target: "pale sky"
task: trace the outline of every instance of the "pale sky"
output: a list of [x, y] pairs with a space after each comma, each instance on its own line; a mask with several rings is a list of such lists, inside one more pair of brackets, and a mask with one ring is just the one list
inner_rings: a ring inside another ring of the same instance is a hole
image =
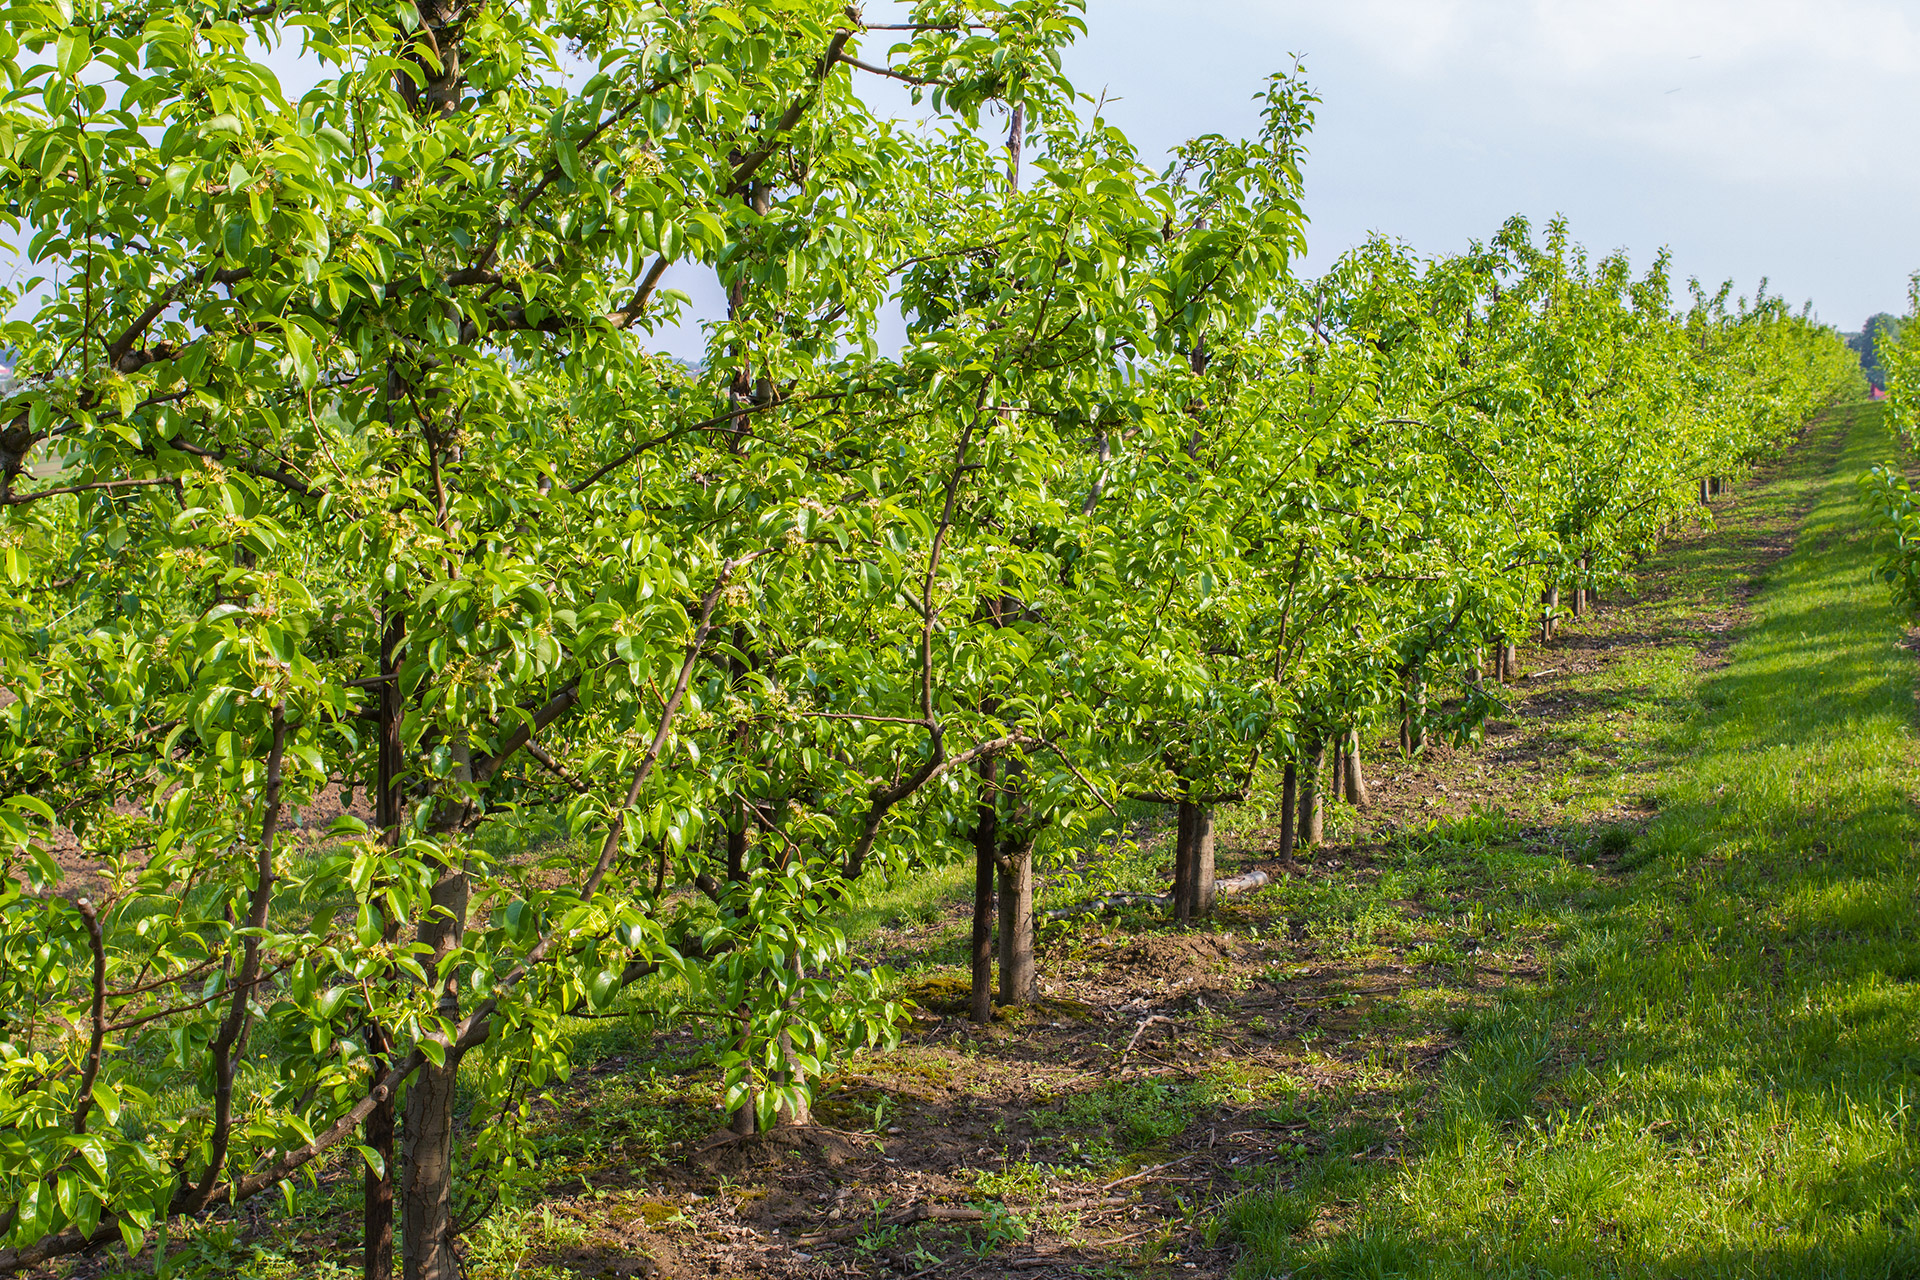
[[1643, 266], [1662, 245], [1673, 249], [1676, 284], [1695, 274], [1711, 285], [1730, 277], [1748, 295], [1763, 275], [1795, 306], [1811, 298], [1821, 319], [1850, 331], [1875, 311], [1905, 312], [1907, 276], [1920, 268], [1920, 3], [1871, 0], [1089, 0], [1090, 36], [1072, 55], [1068, 70], [1085, 91], [1119, 96], [1108, 116], [1154, 152], [1191, 133], [1249, 131], [1257, 121], [1249, 99], [1263, 77], [1299, 52], [1322, 101], [1305, 170], [1310, 274], [1375, 230], [1428, 253], [1459, 250], [1519, 212], [1537, 223], [1565, 212], [1576, 240], [1599, 252], [1623, 247]]
[[[1429, 255], [1462, 250], [1518, 212], [1536, 224], [1565, 213], [1574, 239], [1597, 254], [1624, 248], [1638, 269], [1669, 247], [1677, 305], [1690, 275], [1750, 297], [1763, 277], [1796, 308], [1810, 299], [1819, 318], [1849, 332], [1875, 312], [1905, 313], [1908, 275], [1920, 268], [1920, 0], [1492, 0], [1088, 0], [1089, 35], [1068, 54], [1068, 74], [1155, 161], [1180, 140], [1203, 133], [1246, 134], [1259, 126], [1253, 94], [1297, 52], [1321, 101], [1305, 167], [1308, 255], [1296, 270], [1312, 276], [1376, 231]], [[670, 273], [703, 315], [724, 307], [716, 285]], [[897, 85], [860, 77], [870, 101], [911, 112]], [[906, 8], [895, 0], [866, 0], [868, 21], [889, 21]], [[701, 345], [693, 334], [660, 336], [673, 352], [697, 359]], [[869, 61], [884, 52], [886, 37], [876, 32], [863, 46]]]

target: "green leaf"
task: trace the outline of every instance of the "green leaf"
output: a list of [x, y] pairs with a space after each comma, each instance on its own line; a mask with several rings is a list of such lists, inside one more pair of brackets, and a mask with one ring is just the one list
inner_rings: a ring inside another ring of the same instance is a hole
[[313, 352], [311, 341], [302, 329], [289, 323], [283, 330], [286, 345], [301, 387], [306, 390], [312, 390], [317, 384], [319, 377], [319, 368]]
[[91, 1087], [91, 1096], [107, 1125], [117, 1125], [120, 1114], [120, 1104], [118, 1095], [110, 1084], [104, 1080], [96, 1080]]
[[606, 1007], [621, 990], [620, 974], [607, 970], [602, 970], [592, 976], [587, 985], [587, 995], [590, 1006], [596, 1010]]

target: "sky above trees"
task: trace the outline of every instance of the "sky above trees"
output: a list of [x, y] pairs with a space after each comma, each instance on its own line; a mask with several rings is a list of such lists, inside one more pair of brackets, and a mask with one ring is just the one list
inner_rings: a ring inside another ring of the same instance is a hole
[[[1663, 246], [1673, 249], [1676, 287], [1695, 274], [1711, 286], [1730, 278], [1745, 296], [1770, 272], [1770, 290], [1848, 332], [1876, 311], [1904, 312], [1907, 276], [1920, 268], [1920, 133], [1905, 124], [1920, 116], [1920, 10], [1889, 0], [1340, 0], [1088, 0], [1089, 35], [1069, 54], [1068, 73], [1089, 94], [1108, 93], [1107, 114], [1151, 157], [1199, 133], [1249, 134], [1257, 128], [1256, 90], [1297, 53], [1322, 99], [1305, 169], [1309, 252], [1300, 269], [1317, 274], [1373, 231], [1401, 239], [1423, 253], [1457, 252], [1519, 212], [1537, 222], [1565, 213], [1575, 238], [1597, 252], [1623, 248], [1642, 266]], [[689, 267], [670, 272], [666, 283], [694, 299], [681, 332], [660, 335], [674, 355], [698, 360], [705, 347], [697, 322], [724, 313], [724, 299], [710, 272]], [[304, 91], [321, 72], [288, 47], [270, 57], [290, 95]], [[903, 87], [864, 77], [861, 90], [917, 117]], [[868, 21], [884, 22], [908, 8], [898, 0], [866, 0]], [[878, 32], [864, 42], [869, 55], [885, 52]]]
[[1906, 275], [1920, 267], [1920, 226], [1910, 214], [1920, 193], [1920, 137], [1909, 125], [1920, 106], [1920, 9], [1883, 0], [1341, 0], [1090, 0], [1090, 34], [1068, 65], [1077, 83], [1121, 96], [1109, 114], [1152, 151], [1197, 131], [1241, 131], [1254, 118], [1250, 97], [1263, 73], [1298, 52], [1323, 100], [1305, 171], [1311, 270], [1377, 229], [1429, 252], [1457, 250], [1516, 211], [1538, 219], [1565, 212], [1577, 238], [1597, 250], [1625, 247], [1642, 263], [1664, 244], [1674, 249], [1676, 277], [1732, 278], [1744, 294], [1770, 269], [1773, 289], [1845, 331], [1876, 310], [1904, 311]]
[[[1088, 0], [1089, 35], [1070, 52], [1066, 69], [1083, 92], [1108, 95], [1106, 114], [1152, 157], [1194, 134], [1247, 134], [1258, 126], [1254, 96], [1265, 76], [1300, 55], [1321, 102], [1305, 168], [1309, 252], [1300, 269], [1316, 274], [1374, 231], [1404, 240], [1423, 253], [1457, 252], [1520, 212], [1540, 223], [1565, 213], [1575, 238], [1596, 252], [1624, 249], [1643, 266], [1664, 246], [1673, 250], [1676, 290], [1696, 274], [1711, 288], [1730, 278], [1745, 297], [1770, 273], [1769, 290], [1847, 332], [1877, 311], [1904, 312], [1907, 275], [1920, 268], [1920, 133], [1902, 125], [1920, 112], [1920, 11], [1881, 0], [1340, 0]], [[669, 281], [695, 299], [689, 320], [725, 310], [717, 284], [691, 273]], [[895, 98], [900, 116], [918, 115], [903, 89], [867, 80], [862, 93]], [[675, 353], [696, 360], [703, 343], [693, 330], [662, 336]], [[868, 21], [883, 22], [908, 8], [894, 0], [867, 0]]]

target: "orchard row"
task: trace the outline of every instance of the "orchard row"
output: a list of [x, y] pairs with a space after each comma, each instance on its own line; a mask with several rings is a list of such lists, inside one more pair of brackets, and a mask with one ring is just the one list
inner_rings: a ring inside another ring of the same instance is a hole
[[[655, 980], [727, 1040], [725, 1102], [741, 1128], [805, 1120], [811, 1084], [838, 1054], [895, 1039], [903, 1007], [833, 926], [837, 905], [940, 860], [975, 860], [975, 1016], [1002, 999], [1031, 997], [1034, 863], [1072, 854], [1125, 796], [1178, 808], [1174, 914], [1204, 916], [1213, 900], [1211, 812], [1278, 767], [1307, 840], [1323, 795], [1359, 781], [1358, 742], [1394, 722], [1406, 747], [1477, 732], [1515, 640], [1627, 578], [1636, 559], [1859, 376], [1839, 338], [1772, 298], [1701, 294], [1677, 314], [1664, 260], [1642, 273], [1515, 221], [1461, 255], [1427, 260], [1382, 239], [1303, 280], [1299, 164], [1315, 101], [1296, 67], [1264, 87], [1255, 137], [1198, 137], [1156, 170], [1061, 75], [1061, 52], [1082, 28], [1077, 0], [927, 0], [884, 29], [829, 0], [523, 0], [486, 6], [44, 2], [9, 8], [0, 42], [15, 88], [0, 111], [9, 223], [46, 280], [9, 299], [17, 364], [0, 413], [0, 824], [6, 877], [0, 897], [0, 1272], [126, 1240], [349, 1158], [365, 1164], [367, 1275], [386, 1275], [396, 1242], [409, 1280], [453, 1277], [457, 1208], [528, 1155], [518, 1118], [566, 1069], [575, 1014], [617, 1010], [623, 986]], [[670, 286], [711, 270], [727, 291], [697, 370], [659, 354], [660, 334], [688, 305]], [[327, 78], [290, 99], [261, 58], [296, 49]], [[907, 126], [869, 104], [904, 84], [931, 121]], [[324, 837], [301, 822], [354, 801]]]

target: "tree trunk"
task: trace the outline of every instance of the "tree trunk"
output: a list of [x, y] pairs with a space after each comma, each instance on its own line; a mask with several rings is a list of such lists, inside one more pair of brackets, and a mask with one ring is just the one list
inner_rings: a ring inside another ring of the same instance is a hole
[[[370, 1164], [365, 1166], [363, 1182], [363, 1280], [392, 1280], [394, 1109], [390, 1096], [375, 1107], [363, 1123], [363, 1143], [381, 1156], [382, 1166], [378, 1173]], [[367, 1030], [367, 1044], [372, 1078], [380, 1078], [389, 1067], [389, 1046], [383, 1029], [377, 1021], [370, 1021]]]
[[1295, 827], [1295, 816], [1297, 804], [1298, 772], [1296, 761], [1289, 760], [1283, 768], [1283, 785], [1280, 860], [1289, 864], [1293, 860], [1296, 840]]
[[403, 1266], [405, 1280], [459, 1280], [459, 1270], [453, 1247], [452, 1191], [453, 1169], [453, 1116], [458, 1060], [451, 1056], [443, 1066], [422, 1065], [407, 1087], [406, 1159], [404, 1174], [404, 1207]]
[[[382, 843], [391, 848], [399, 842], [402, 805], [399, 780], [404, 758], [401, 736], [404, 706], [398, 679], [399, 649], [404, 639], [404, 619], [397, 611], [385, 615], [381, 638], [376, 777], [370, 800]], [[362, 1142], [379, 1156], [381, 1168], [366, 1167], [363, 1182], [363, 1280], [391, 1280], [393, 1273], [395, 1134], [395, 1106], [391, 1095], [376, 1105], [363, 1123]], [[388, 1068], [391, 1047], [385, 1028], [373, 1019], [367, 1024], [367, 1048], [373, 1076], [378, 1077]], [[398, 929], [398, 921], [388, 923], [387, 932], [390, 941]]]
[[1370, 808], [1370, 794], [1364, 778], [1360, 749], [1360, 743], [1357, 728], [1349, 730], [1347, 735], [1346, 770], [1343, 781], [1347, 800], [1358, 809], [1364, 810]]
[[1215, 849], [1212, 811], [1208, 805], [1184, 800], [1180, 806], [1180, 838], [1184, 851], [1176, 858], [1175, 917], [1183, 925], [1194, 918], [1209, 915], [1214, 907]]
[[1324, 816], [1323, 797], [1326, 779], [1326, 741], [1318, 738], [1309, 747], [1306, 767], [1299, 794], [1298, 838], [1302, 846], [1313, 846], [1322, 842], [1324, 831]]
[[1001, 1004], [1024, 1005], [1032, 1002], [1037, 996], [1037, 970], [1034, 953], [1033, 862], [1033, 842], [1029, 839], [1002, 844], [999, 862], [999, 982]]
[[1400, 737], [1403, 754], [1409, 759], [1426, 748], [1427, 738], [1425, 719], [1426, 694], [1421, 662], [1414, 661], [1403, 668], [1403, 683], [1401, 695], [1401, 728]]
[[[730, 1118], [730, 1131], [742, 1136], [749, 1136], [759, 1131], [758, 1091], [750, 1065], [743, 1078], [745, 1090], [740, 1104]], [[734, 1011], [735, 1027], [735, 1050], [745, 1058], [752, 1060], [751, 1007], [743, 1001]]]
[[992, 756], [986, 756], [977, 765], [981, 786], [974, 833], [975, 868], [976, 872], [972, 924], [970, 1021], [983, 1025], [991, 1022], [992, 1010], [994, 947], [993, 943], [994, 891], [997, 845], [997, 797], [995, 789], [996, 766]]
[[1709, 479], [1703, 476], [1699, 482], [1699, 500], [1702, 505], [1710, 505], [1710, 483]]
[[1586, 577], [1587, 561], [1583, 556], [1577, 563], [1577, 574], [1573, 590], [1572, 605], [1573, 616], [1578, 619], [1584, 616], [1586, 600]]
[[1542, 646], [1551, 643], [1554, 633], [1553, 622], [1559, 601], [1559, 587], [1555, 585], [1544, 589], [1541, 598], [1542, 606], [1540, 626], [1540, 633]]
[[1176, 829], [1175, 856], [1172, 877], [1173, 912], [1176, 923], [1185, 926], [1193, 915], [1193, 903], [1190, 895], [1191, 867], [1193, 848], [1192, 807], [1183, 800], [1176, 803]]
[[[775, 1122], [777, 1127], [805, 1126], [811, 1123], [810, 1089], [804, 1089], [786, 1094], [778, 1109]], [[778, 1038], [780, 1048], [790, 1061], [795, 1051], [789, 1032], [782, 1030]], [[790, 964], [797, 982], [805, 982], [805, 964], [797, 951]], [[791, 1086], [795, 1083], [791, 1073], [783, 1070], [779, 1079], [780, 1084]]]
[[[406, 1089], [406, 1156], [402, 1197], [404, 1217], [403, 1266], [404, 1280], [459, 1280], [459, 1267], [453, 1251], [452, 1201], [454, 1108], [460, 1053], [448, 1045], [443, 1065], [424, 1064]], [[467, 915], [470, 883], [463, 868], [446, 866], [431, 892], [432, 910], [417, 924], [416, 939], [428, 949], [421, 962], [429, 973], [460, 944]], [[450, 976], [440, 998], [442, 1016], [458, 1018], [456, 977]]]
[[[747, 847], [746, 838], [747, 811], [743, 801], [736, 797], [725, 834], [726, 874], [729, 887], [744, 882], [747, 876], [745, 865]], [[741, 1106], [734, 1113], [729, 1124], [732, 1131], [745, 1137], [759, 1131], [759, 1112], [750, 1068], [746, 1080], [748, 1088]], [[736, 1048], [744, 1056], [752, 1058], [752, 1019], [750, 1006], [743, 1002], [736, 1010], [738, 1030]]]
[[1194, 853], [1192, 861], [1194, 912], [1202, 916], [1211, 916], [1215, 903], [1216, 855], [1212, 806], [1200, 805], [1196, 807], [1193, 832]]

